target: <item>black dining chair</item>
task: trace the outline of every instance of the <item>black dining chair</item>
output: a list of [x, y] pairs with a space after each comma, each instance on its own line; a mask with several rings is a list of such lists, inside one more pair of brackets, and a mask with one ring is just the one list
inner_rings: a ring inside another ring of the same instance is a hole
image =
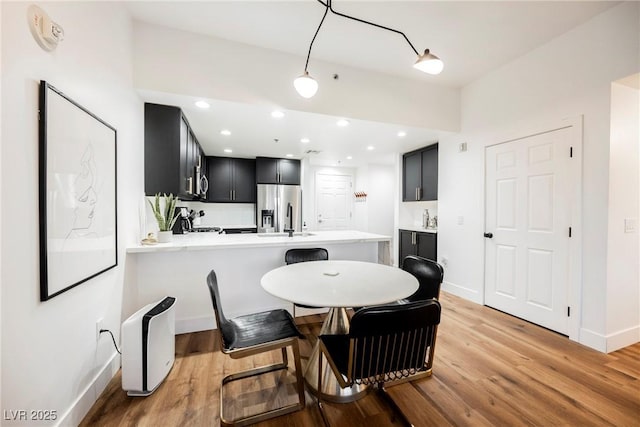
[[414, 276], [419, 281], [419, 289], [413, 294], [400, 302], [406, 302], [430, 299], [438, 299], [442, 282], [443, 282], [444, 272], [443, 267], [435, 261], [414, 255], [408, 255], [403, 260], [402, 266], [403, 270], [408, 272]]
[[[285, 254], [285, 263], [288, 265], [302, 262], [315, 261], [325, 261], [329, 259], [328, 251], [323, 248], [298, 248], [287, 250]], [[296, 307], [311, 309], [323, 308], [321, 307], [301, 304], [293, 303], [293, 317], [296, 318]]]
[[[409, 302], [431, 299], [438, 299], [442, 282], [443, 282], [444, 272], [443, 268], [438, 262], [421, 257], [412, 255], [408, 255], [403, 260], [402, 265], [402, 269], [413, 275], [418, 280], [419, 284], [418, 290], [410, 296], [390, 304], [405, 304]], [[363, 307], [353, 307], [354, 312], [359, 310]]]
[[[220, 421], [222, 426], [244, 426], [303, 409], [305, 405], [304, 383], [301, 366], [298, 338], [302, 337], [291, 316], [286, 310], [279, 309], [241, 316], [231, 319], [227, 319], [224, 314], [221, 302], [216, 272], [212, 270], [207, 277], [207, 283], [210, 293], [217, 326], [219, 330], [220, 344], [221, 351], [234, 359], [242, 358], [260, 353], [281, 349], [283, 362], [255, 368], [228, 375], [223, 378], [220, 390]], [[298, 402], [257, 414], [239, 418], [231, 421], [225, 418], [223, 406], [224, 402], [223, 393], [225, 384], [234, 381], [275, 371], [288, 369], [287, 346], [292, 348], [294, 359]]]
[[[441, 315], [441, 304], [435, 299], [384, 306], [365, 307], [354, 314], [351, 320], [349, 333], [345, 335], [319, 335], [320, 350], [318, 368], [318, 390], [322, 390], [322, 363], [324, 356], [342, 388], [358, 384], [372, 385], [389, 402], [391, 407], [410, 425], [407, 419], [386, 392], [385, 385], [391, 385], [432, 375], [437, 330]], [[322, 402], [317, 400], [324, 422], [328, 424], [322, 409]]]

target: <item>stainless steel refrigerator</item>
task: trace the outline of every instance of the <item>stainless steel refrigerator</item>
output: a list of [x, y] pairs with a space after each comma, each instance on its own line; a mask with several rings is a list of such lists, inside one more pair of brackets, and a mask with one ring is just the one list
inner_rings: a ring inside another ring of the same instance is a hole
[[298, 233], [302, 228], [302, 210], [301, 187], [296, 185], [257, 184], [257, 227], [259, 233], [274, 232], [283, 232], [291, 228]]

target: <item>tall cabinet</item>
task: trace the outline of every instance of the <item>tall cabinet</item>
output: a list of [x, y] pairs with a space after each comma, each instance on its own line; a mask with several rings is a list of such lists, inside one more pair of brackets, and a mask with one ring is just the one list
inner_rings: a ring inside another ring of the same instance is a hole
[[144, 159], [145, 191], [146, 195], [152, 195], [158, 193], [164, 193], [177, 195], [183, 200], [200, 200], [203, 195], [197, 191], [199, 187], [196, 174], [197, 166], [203, 167], [202, 150], [195, 135], [181, 109], [173, 106], [145, 103], [145, 116], [144, 129], [145, 152]]

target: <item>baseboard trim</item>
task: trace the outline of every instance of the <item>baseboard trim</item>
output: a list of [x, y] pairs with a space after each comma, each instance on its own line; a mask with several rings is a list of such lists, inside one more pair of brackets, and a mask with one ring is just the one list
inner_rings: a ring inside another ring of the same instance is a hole
[[586, 346], [601, 352], [605, 353], [607, 346], [607, 340], [605, 336], [601, 334], [595, 332], [581, 327], [579, 337], [579, 343]]
[[55, 426], [79, 425], [83, 419], [97, 400], [100, 395], [105, 389], [111, 380], [116, 374], [120, 368], [120, 358], [118, 353], [113, 352], [112, 356], [98, 372], [78, 397], [69, 408], [58, 420]]
[[483, 298], [483, 294], [479, 291], [462, 286], [456, 284], [448, 281], [443, 281], [442, 286], [442, 290], [470, 301], [480, 304], [484, 304]]
[[640, 325], [620, 331], [614, 334], [608, 335], [606, 338], [606, 352], [609, 353], [634, 344], [640, 342]]
[[213, 316], [195, 318], [181, 319], [176, 319], [176, 334], [181, 334], [215, 329], [215, 323]]

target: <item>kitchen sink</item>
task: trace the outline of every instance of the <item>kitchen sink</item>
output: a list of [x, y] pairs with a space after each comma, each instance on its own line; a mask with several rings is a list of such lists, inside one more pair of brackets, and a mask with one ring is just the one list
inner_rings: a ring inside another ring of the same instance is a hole
[[[288, 237], [288, 233], [257, 233], [258, 237]], [[316, 235], [313, 233], [306, 233], [306, 236], [303, 236], [303, 232], [294, 232], [293, 235], [295, 237], [303, 237], [311, 236]]]

